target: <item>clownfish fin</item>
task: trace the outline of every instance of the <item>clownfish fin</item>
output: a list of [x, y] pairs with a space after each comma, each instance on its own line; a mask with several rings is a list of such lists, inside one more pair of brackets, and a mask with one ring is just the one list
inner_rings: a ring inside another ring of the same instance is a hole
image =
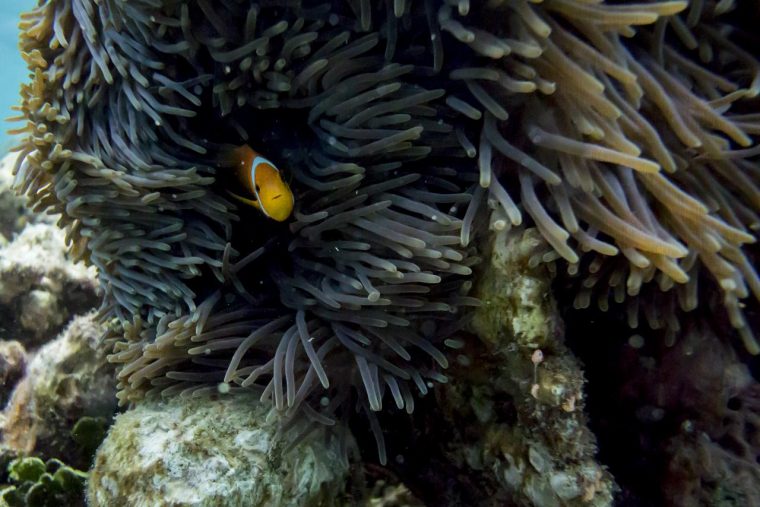
[[248, 199], [226, 189], [226, 193], [232, 197], [243, 203], [256, 208], [257, 209], [261, 210], [261, 206], [257, 200]]

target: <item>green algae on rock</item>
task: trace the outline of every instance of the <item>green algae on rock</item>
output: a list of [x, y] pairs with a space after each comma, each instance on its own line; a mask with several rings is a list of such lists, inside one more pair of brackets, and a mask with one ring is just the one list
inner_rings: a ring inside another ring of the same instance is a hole
[[534, 255], [546, 245], [538, 230], [532, 228], [525, 230], [501, 231], [493, 233], [488, 242], [490, 253], [487, 264], [479, 275], [476, 295], [483, 303], [473, 316], [473, 328], [480, 338], [496, 349], [502, 349], [511, 343], [528, 350], [542, 349], [555, 342], [559, 322], [555, 300], [550, 296], [552, 280], [548, 273], [530, 262]]
[[0, 486], [0, 505], [7, 507], [56, 507], [60, 506], [75, 507], [84, 506], [84, 493], [87, 474], [79, 470], [68, 466], [56, 459], [51, 459], [46, 462], [37, 457], [22, 457], [14, 460], [8, 464], [8, 477], [10, 484], [6, 486]]
[[336, 433], [330, 436], [322, 426], [304, 437], [290, 449], [282, 447], [276, 435], [280, 430], [277, 416], [268, 405], [259, 403], [248, 394], [230, 395], [179, 397], [167, 402], [145, 401], [132, 410], [118, 416], [102, 446], [98, 450], [88, 485], [88, 499], [90, 507], [109, 507], [115, 505], [160, 505], [204, 507], [227, 506], [311, 506], [340, 504], [349, 470], [342, 446], [347, 444]]

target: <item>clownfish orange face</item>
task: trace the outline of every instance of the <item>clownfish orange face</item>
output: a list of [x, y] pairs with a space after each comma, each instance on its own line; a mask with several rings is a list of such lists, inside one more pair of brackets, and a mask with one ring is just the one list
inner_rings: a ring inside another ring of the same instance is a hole
[[234, 150], [235, 166], [239, 179], [247, 191], [254, 198], [247, 198], [232, 192], [228, 192], [235, 198], [258, 209], [267, 217], [277, 221], [285, 221], [292, 212], [294, 204], [294, 197], [287, 183], [283, 180], [280, 172], [273, 163], [253, 150], [249, 146], [245, 145]]

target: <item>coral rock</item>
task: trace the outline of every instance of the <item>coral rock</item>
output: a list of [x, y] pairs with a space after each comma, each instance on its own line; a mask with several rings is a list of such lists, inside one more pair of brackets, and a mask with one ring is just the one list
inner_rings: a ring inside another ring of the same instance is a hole
[[18, 453], [36, 453], [48, 457], [55, 457], [80, 468], [89, 465], [90, 451], [81, 449], [76, 445], [70, 430], [82, 416], [101, 417], [111, 417], [116, 408], [114, 370], [106, 359], [106, 350], [99, 341], [104, 329], [96, 322], [93, 315], [76, 317], [68, 327], [59, 337], [43, 346], [30, 362], [25, 376], [18, 384], [5, 410], [2, 432], [2, 445]]
[[27, 361], [25, 348], [22, 344], [16, 341], [0, 341], [0, 402], [5, 403], [11, 390], [23, 373]]
[[0, 250], [0, 327], [13, 332], [11, 337], [29, 345], [42, 343], [59, 332], [61, 326], [76, 314], [85, 312], [96, 304], [97, 284], [94, 269], [73, 263], [68, 257], [63, 232], [54, 226], [46, 224], [28, 225], [10, 244]]
[[23, 328], [37, 335], [41, 335], [52, 327], [60, 325], [64, 319], [58, 299], [54, 294], [47, 290], [32, 290], [22, 298], [21, 303], [20, 322]]
[[328, 504], [341, 496], [349, 464], [344, 460], [339, 439], [326, 439], [324, 428], [319, 427], [289, 451], [279, 444], [277, 418], [270, 413], [271, 407], [247, 395], [222, 395], [218, 397], [180, 397], [167, 402], [147, 401], [118, 417], [97, 454], [88, 487], [88, 503], [93, 507], [120, 505], [183, 506], [222, 506], [319, 505]]
[[[578, 361], [564, 344], [562, 324], [551, 291], [552, 276], [545, 266], [532, 264], [530, 260], [547, 248], [537, 230], [529, 229], [495, 233], [488, 265], [483, 267], [474, 291], [483, 304], [476, 312], [472, 325], [482, 343], [466, 343], [452, 369], [451, 382], [436, 390], [443, 417], [438, 416], [430, 430], [434, 456], [440, 452], [439, 461], [447, 465], [421, 464], [425, 471], [418, 474], [427, 485], [406, 474], [399, 474], [403, 480], [423, 490], [428, 504], [564, 506], [570, 505], [609, 506], [616, 486], [611, 476], [597, 460], [595, 439], [587, 425], [583, 396], [584, 377]], [[434, 477], [468, 477], [454, 487]]]

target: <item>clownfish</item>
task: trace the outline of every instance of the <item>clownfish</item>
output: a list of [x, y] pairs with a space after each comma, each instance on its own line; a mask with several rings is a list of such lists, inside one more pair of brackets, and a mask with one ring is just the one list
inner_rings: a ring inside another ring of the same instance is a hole
[[283, 179], [281, 173], [273, 163], [252, 149], [247, 144], [231, 150], [225, 158], [229, 165], [233, 166], [238, 180], [253, 198], [248, 198], [228, 190], [230, 195], [240, 201], [258, 209], [267, 217], [279, 222], [286, 220], [291, 214], [294, 204], [294, 197], [288, 185]]

